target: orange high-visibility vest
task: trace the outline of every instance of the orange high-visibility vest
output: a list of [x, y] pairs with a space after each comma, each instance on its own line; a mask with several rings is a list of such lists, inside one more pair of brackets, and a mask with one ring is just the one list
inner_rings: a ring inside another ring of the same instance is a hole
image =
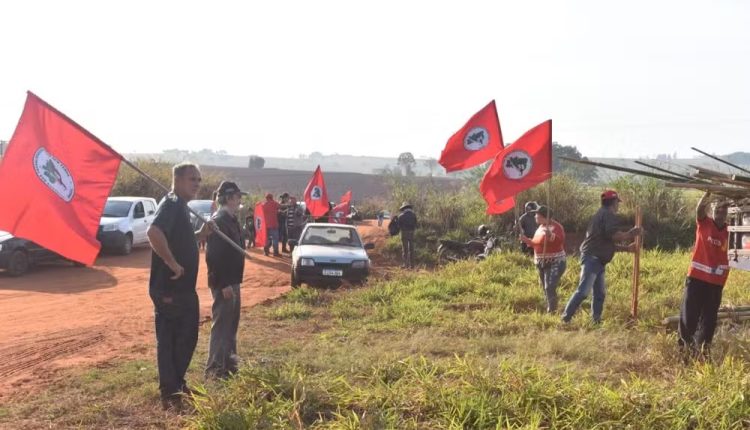
[[702, 220], [698, 220], [696, 232], [696, 240], [688, 276], [718, 286], [723, 286], [726, 282], [729, 272], [728, 259], [728, 246], [729, 234], [725, 225], [721, 230], [709, 216]]

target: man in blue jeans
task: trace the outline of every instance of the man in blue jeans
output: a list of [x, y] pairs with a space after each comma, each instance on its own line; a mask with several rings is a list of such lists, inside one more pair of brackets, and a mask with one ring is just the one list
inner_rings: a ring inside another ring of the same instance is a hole
[[630, 242], [640, 234], [640, 228], [634, 227], [627, 232], [619, 231], [617, 215], [620, 200], [616, 191], [608, 190], [601, 194], [601, 207], [591, 220], [587, 229], [586, 236], [580, 248], [581, 252], [581, 274], [578, 288], [570, 298], [562, 315], [562, 321], [568, 324], [582, 303], [593, 290], [593, 298], [591, 306], [593, 323], [601, 323], [603, 307], [606, 294], [605, 273], [606, 266], [612, 259], [615, 252], [632, 252], [635, 248], [635, 244], [625, 245], [618, 244], [624, 242]]

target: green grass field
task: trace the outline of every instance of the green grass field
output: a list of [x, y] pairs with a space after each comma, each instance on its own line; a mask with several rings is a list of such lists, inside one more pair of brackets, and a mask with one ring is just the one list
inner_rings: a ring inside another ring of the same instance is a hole
[[[196, 412], [181, 417], [159, 410], [154, 357], [81, 372], [71, 372], [45, 392], [22, 398], [0, 409], [0, 424], [21, 423], [17, 428], [51, 425], [55, 427], [143, 427], [217, 429], [272, 428], [395, 429], [502, 428], [619, 428], [650, 429], [749, 428], [750, 424], [750, 339], [746, 326], [723, 326], [718, 330], [711, 363], [683, 364], [677, 351], [675, 334], [667, 334], [660, 324], [662, 318], [677, 313], [689, 255], [651, 251], [642, 256], [641, 320], [629, 328], [631, 255], [619, 255], [608, 268], [608, 294], [602, 326], [590, 325], [587, 307], [567, 327], [560, 324], [557, 316], [545, 315], [542, 294], [530, 261], [517, 254], [500, 254], [481, 264], [460, 263], [432, 273], [408, 273], [360, 289], [332, 291], [301, 288], [270, 305], [255, 307], [243, 317], [239, 350], [247, 365], [230, 381], [203, 385], [206, 395], [195, 400]], [[749, 274], [734, 271], [724, 294], [724, 304], [750, 304]], [[204, 326], [190, 378], [200, 385], [208, 333]], [[579, 265], [572, 257], [560, 291], [562, 304], [576, 286]]]

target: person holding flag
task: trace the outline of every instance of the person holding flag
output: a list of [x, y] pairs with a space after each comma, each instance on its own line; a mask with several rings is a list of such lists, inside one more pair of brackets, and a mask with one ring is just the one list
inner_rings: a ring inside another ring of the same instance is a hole
[[199, 261], [198, 241], [206, 240], [216, 226], [212, 221], [206, 222], [198, 232], [194, 232], [186, 202], [196, 198], [201, 182], [201, 174], [197, 164], [183, 163], [173, 167], [173, 178], [172, 191], [163, 198], [157, 209], [154, 220], [147, 233], [153, 251], [149, 287], [149, 294], [155, 309], [155, 327], [157, 342], [157, 359], [161, 397], [164, 408], [180, 408], [183, 394], [192, 394], [184, 379], [197, 344], [199, 327], [199, 302], [196, 289]]
[[273, 247], [273, 256], [278, 257], [282, 255], [279, 252], [279, 220], [278, 216], [281, 206], [279, 203], [274, 200], [273, 194], [269, 193], [266, 196], [266, 201], [262, 204], [263, 218], [265, 222], [264, 230], [265, 229], [266, 238], [263, 244], [264, 253], [267, 257], [269, 254], [269, 248]]

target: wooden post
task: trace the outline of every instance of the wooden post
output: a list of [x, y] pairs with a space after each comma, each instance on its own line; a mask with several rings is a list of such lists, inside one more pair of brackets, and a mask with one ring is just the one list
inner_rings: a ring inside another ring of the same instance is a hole
[[[633, 321], [637, 321], [638, 315], [639, 284], [640, 282], [640, 255], [642, 244], [642, 236], [640, 233], [635, 240], [636, 249], [634, 253], [634, 258], [632, 284], [631, 317]], [[642, 215], [640, 206], [636, 206], [636, 213], [635, 217], [636, 227], [642, 227]]]

